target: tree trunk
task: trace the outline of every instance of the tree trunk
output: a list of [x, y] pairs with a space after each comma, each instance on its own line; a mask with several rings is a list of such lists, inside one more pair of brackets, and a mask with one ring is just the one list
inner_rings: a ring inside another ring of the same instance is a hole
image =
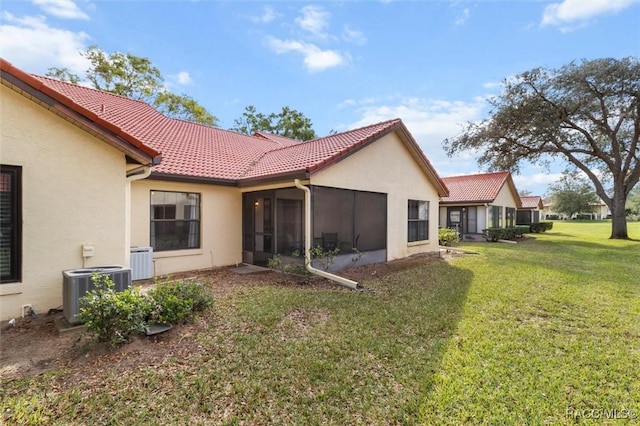
[[629, 239], [627, 229], [626, 215], [625, 208], [626, 198], [623, 194], [616, 190], [614, 194], [610, 208], [612, 216], [612, 229], [610, 239]]

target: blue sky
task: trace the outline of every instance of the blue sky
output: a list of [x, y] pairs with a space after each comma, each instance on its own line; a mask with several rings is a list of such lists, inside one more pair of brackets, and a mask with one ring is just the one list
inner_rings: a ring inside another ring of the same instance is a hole
[[[94, 44], [109, 53], [119, 51], [149, 58], [162, 72], [170, 90], [193, 97], [219, 119], [221, 128], [230, 128], [249, 104], [264, 113], [278, 112], [285, 104], [306, 114], [320, 136], [334, 130], [341, 131], [396, 117], [401, 117], [441, 176], [479, 172], [473, 154], [448, 159], [440, 146], [443, 139], [457, 135], [464, 123], [486, 118], [489, 111], [485, 98], [499, 92], [501, 80], [538, 66], [556, 68], [575, 60], [608, 57], [640, 56], [640, 0], [470, 1], [258, 1], [209, 1], [3, 0], [0, 4], [0, 56], [29, 73], [44, 74], [49, 67], [65, 67], [80, 73], [88, 66], [78, 52]], [[549, 172], [531, 165], [514, 178], [518, 189], [543, 195], [549, 183], [559, 178], [560, 165]]]

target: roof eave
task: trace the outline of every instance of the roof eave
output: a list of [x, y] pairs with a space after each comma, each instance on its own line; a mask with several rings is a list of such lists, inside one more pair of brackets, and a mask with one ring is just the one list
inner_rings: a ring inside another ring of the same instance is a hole
[[310, 177], [310, 173], [306, 170], [298, 170], [281, 173], [262, 176], [250, 178], [245, 178], [237, 181], [237, 186], [242, 187], [253, 186], [268, 183], [273, 183], [290, 180], [299, 179], [307, 179]]
[[223, 186], [238, 186], [236, 180], [230, 179], [226, 179], [186, 175], [166, 173], [152, 171], [148, 179], [149, 180], [170, 181], [188, 183], [192, 183], [213, 184]]
[[160, 164], [161, 156], [159, 152], [146, 145], [139, 140], [128, 134], [118, 127], [101, 118], [91, 111], [79, 105], [67, 97], [49, 87], [29, 74], [15, 67], [7, 61], [0, 57], [0, 78], [6, 86], [26, 96], [55, 113], [80, 127], [124, 153], [139, 163], [155, 165]]
[[453, 201], [443, 200], [440, 201], [440, 205], [441, 204], [453, 205], [451, 204], [467, 205], [474, 204], [479, 205], [490, 204], [494, 202], [493, 198], [492, 200], [457, 200]]

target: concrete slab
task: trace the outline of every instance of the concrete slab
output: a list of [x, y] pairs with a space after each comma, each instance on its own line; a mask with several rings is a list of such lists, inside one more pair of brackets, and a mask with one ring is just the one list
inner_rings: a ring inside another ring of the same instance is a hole
[[64, 316], [60, 315], [54, 319], [54, 321], [56, 328], [60, 334], [65, 334], [70, 332], [74, 332], [79, 331], [87, 329], [84, 324], [70, 324]]
[[257, 265], [243, 264], [243, 265], [235, 268], [231, 268], [231, 271], [240, 274], [247, 274], [265, 272], [271, 271], [271, 269], [270, 268], [262, 267]]

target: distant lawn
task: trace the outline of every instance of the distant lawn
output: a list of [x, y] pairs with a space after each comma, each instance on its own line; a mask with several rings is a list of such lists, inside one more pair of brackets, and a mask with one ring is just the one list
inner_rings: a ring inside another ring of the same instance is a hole
[[[610, 222], [555, 222], [552, 232], [537, 235], [535, 242], [515, 245], [483, 244], [465, 245], [481, 252], [479, 257], [466, 257], [455, 262], [455, 266], [475, 272], [473, 282], [468, 291], [462, 316], [448, 345], [432, 388], [421, 407], [421, 419], [427, 424], [485, 423], [490, 424], [569, 424], [580, 420], [597, 424], [612, 423], [621, 418], [640, 415], [640, 242], [609, 240]], [[630, 235], [640, 237], [640, 223], [629, 223]]]
[[[286, 424], [322, 425], [371, 424], [625, 424], [629, 421], [603, 418], [640, 415], [640, 241], [608, 240], [610, 222], [555, 222], [554, 229], [521, 244], [466, 243], [462, 246], [481, 253], [398, 272], [383, 279], [373, 277], [364, 283], [368, 291], [361, 293], [300, 288], [249, 287], [219, 302], [206, 319], [210, 326], [193, 337], [202, 347], [188, 356], [168, 357], [162, 362], [114, 373], [103, 366], [80, 377], [72, 369], [20, 380], [0, 381], [3, 413], [7, 424]], [[640, 239], [640, 223], [629, 223], [630, 234]]]

